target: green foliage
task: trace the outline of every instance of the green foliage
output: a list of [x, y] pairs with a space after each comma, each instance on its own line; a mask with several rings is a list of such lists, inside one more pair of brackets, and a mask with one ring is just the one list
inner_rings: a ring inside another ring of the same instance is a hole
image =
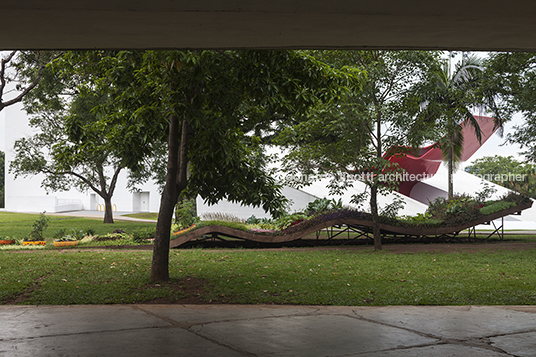
[[254, 216], [256, 215], [251, 215], [245, 222], [250, 229], [256, 229], [277, 230], [281, 228], [281, 227], [276, 224], [277, 220], [272, 219], [268, 218], [258, 218]]
[[[52, 109], [47, 103], [39, 103], [33, 110], [29, 125], [38, 131], [34, 136], [18, 139], [14, 144], [15, 158], [10, 164], [10, 170], [16, 177], [21, 176], [25, 177], [40, 174], [45, 175], [41, 185], [49, 192], [67, 190], [71, 188], [75, 188], [81, 191], [92, 190], [104, 199], [111, 198], [114, 192], [117, 176], [124, 167], [121, 162], [122, 158], [117, 156], [107, 136], [113, 128], [102, 124], [99, 117], [93, 109], [103, 101], [103, 96], [83, 91], [69, 100], [65, 100], [65, 107]], [[107, 171], [111, 171], [111, 175], [107, 175]], [[62, 96], [61, 92], [54, 95]]]
[[55, 240], [57, 240], [63, 238], [66, 234], [66, 228], [61, 228], [54, 233], [53, 238]]
[[[150, 228], [154, 228], [156, 223], [128, 221], [128, 222], [123, 221], [112, 224], [105, 224], [101, 221], [89, 218], [85, 218], [61, 216], [46, 216], [50, 219], [48, 229], [43, 231], [43, 237], [49, 242], [53, 241], [55, 233], [62, 230], [66, 233], [73, 227], [84, 227], [85, 235], [104, 235], [118, 228], [128, 232], [132, 232], [139, 229]], [[14, 237], [18, 239], [22, 237], [27, 236], [37, 218], [39, 218], [39, 215], [33, 214], [6, 212], [0, 212], [0, 225], [2, 225], [2, 235], [7, 236]]]
[[490, 199], [497, 190], [493, 187], [487, 182], [484, 182], [483, 186], [482, 191], [477, 192], [475, 196], [475, 200], [480, 203], [483, 203]]
[[526, 204], [532, 201], [530, 198], [525, 195], [516, 192], [510, 191], [499, 198], [499, 200], [505, 201], [508, 202], [515, 202], [516, 204], [517, 205]]
[[219, 225], [240, 230], [245, 231], [249, 230], [249, 227], [245, 224], [244, 223], [232, 222], [216, 220], [211, 220], [209, 221], [202, 221], [197, 224], [196, 225], [195, 229], [198, 229], [207, 226], [215, 225]]
[[504, 119], [499, 112], [495, 103], [496, 91], [490, 88], [486, 91], [482, 92], [482, 86], [485, 81], [483, 60], [475, 55], [465, 56], [452, 67], [452, 57], [442, 60], [431, 73], [428, 85], [421, 89], [420, 97], [423, 108], [420, 114], [425, 120], [435, 121], [437, 133], [439, 134], [438, 143], [442, 153], [443, 161], [448, 165], [448, 196], [453, 198], [453, 175], [462, 157], [464, 138], [461, 124], [465, 122], [475, 134], [477, 140], [481, 141], [482, 132], [476, 118], [472, 113], [473, 108], [478, 107], [483, 111], [488, 110], [493, 111], [496, 117], [494, 121], [496, 127], [501, 127]]
[[146, 243], [148, 239], [156, 238], [155, 237], [155, 228], [147, 228], [143, 229], [139, 229], [132, 232], [132, 240], [136, 243]]
[[[386, 175], [402, 171], [397, 165], [392, 165], [383, 155], [389, 147], [417, 146], [425, 140], [432, 138], [435, 133], [433, 123], [417, 116], [420, 107], [417, 98], [417, 92], [427, 81], [431, 67], [438, 58], [438, 52], [422, 51], [318, 51], [314, 54], [321, 60], [343, 71], [350, 71], [357, 79], [346, 87], [347, 91], [341, 95], [340, 100], [322, 108], [295, 125], [282, 131], [278, 138], [278, 143], [290, 150], [283, 160], [283, 168], [287, 175], [287, 183], [299, 187], [308, 185], [313, 180], [327, 176], [331, 178], [329, 187], [332, 194], [343, 194], [357, 179], [367, 184], [370, 189], [370, 205], [376, 228], [378, 223], [377, 197], [379, 193], [392, 191], [397, 183]], [[381, 239], [379, 230], [375, 230], [375, 246], [381, 247]]]
[[449, 201], [445, 210], [445, 214], [453, 216], [456, 215], [460, 215], [467, 212], [469, 209], [472, 199], [469, 197], [465, 197], [461, 196], [463, 197], [457, 197], [450, 200]]
[[431, 214], [428, 212], [423, 213], [418, 213], [414, 216], [409, 216], [405, 215], [397, 219], [397, 224], [404, 227], [416, 227], [429, 228], [440, 227], [444, 225], [444, 221], [442, 220], [432, 218]]
[[529, 163], [521, 163], [510, 156], [506, 157], [496, 155], [485, 157], [475, 160], [473, 164], [465, 170], [484, 179], [533, 198], [536, 198], [536, 165]]
[[[503, 107], [512, 111], [522, 113], [524, 121], [521, 125], [514, 126], [513, 130], [507, 137], [507, 142], [519, 145], [523, 149], [520, 153], [525, 156], [525, 160], [530, 163], [536, 162], [536, 142], [534, 139], [536, 136], [536, 102], [534, 101], [536, 90], [534, 83], [536, 76], [535, 64], [536, 62], [536, 55], [533, 53], [516, 52], [516, 53], [507, 52], [491, 53], [487, 63], [487, 71], [486, 75], [489, 80], [488, 84], [491, 89], [499, 88], [503, 102]], [[534, 194], [534, 175], [532, 172], [532, 189], [530, 187], [523, 187], [522, 193], [533, 196]]]
[[397, 217], [399, 210], [404, 208], [405, 203], [404, 199], [398, 196], [394, 196], [393, 201], [385, 206], [380, 213], [380, 216], [384, 216], [389, 218], [393, 218]]
[[274, 224], [282, 230], [287, 228], [294, 224], [296, 224], [309, 218], [306, 214], [300, 213], [293, 213], [295, 214], [286, 215], [281, 217], [274, 221]]
[[74, 240], [80, 240], [84, 238], [86, 234], [86, 232], [85, 231], [80, 229], [72, 228], [69, 233], [68, 237]]
[[481, 215], [479, 207], [480, 203], [476, 202], [471, 196], [458, 194], [449, 199], [441, 197], [436, 198], [433, 202], [430, 202], [427, 212], [433, 219], [443, 221], [445, 226], [453, 226], [479, 218]]
[[183, 201], [177, 204], [175, 216], [176, 216], [176, 223], [180, 229], [184, 229], [189, 227], [196, 223], [200, 220], [197, 216], [193, 200], [184, 199]]
[[516, 205], [514, 202], [498, 201], [485, 206], [481, 208], [480, 207], [480, 212], [484, 215], [492, 214], [503, 210], [507, 209]]
[[43, 235], [49, 224], [50, 218], [44, 215], [46, 214], [42, 213], [41, 213], [38, 219], [34, 222], [32, 226], [32, 230], [30, 233], [28, 238], [25, 238], [26, 241], [41, 241], [45, 240], [44, 236]]
[[323, 198], [318, 198], [313, 201], [308, 203], [308, 204], [304, 211], [305, 214], [310, 215], [315, 213], [319, 213], [327, 210], [336, 209], [342, 209], [343, 207], [342, 199], [337, 200], [333, 199]]

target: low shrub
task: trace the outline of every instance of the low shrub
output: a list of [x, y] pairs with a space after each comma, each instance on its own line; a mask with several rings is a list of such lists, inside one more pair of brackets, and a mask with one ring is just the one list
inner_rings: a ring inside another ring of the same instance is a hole
[[516, 204], [515, 202], [501, 201], [497, 201], [485, 206], [481, 208], [480, 207], [480, 211], [483, 215], [487, 215], [495, 213], [515, 206]]
[[194, 200], [188, 200], [184, 199], [183, 202], [177, 204], [175, 212], [176, 221], [175, 223], [179, 225], [181, 229], [187, 228], [195, 224], [200, 220], [196, 213], [195, 205], [194, 204]]
[[215, 225], [219, 225], [237, 229], [240, 230], [246, 231], [249, 229], [246, 224], [234, 222], [230, 222], [217, 220], [212, 220], [210, 221], [202, 221], [197, 224], [196, 225], [195, 229], [198, 229], [207, 226]]
[[132, 240], [136, 243], [146, 243], [148, 239], [152, 239], [155, 238], [156, 229], [154, 228], [146, 228], [144, 229], [139, 229], [132, 232]]
[[29, 236], [24, 238], [25, 241], [44, 241], [45, 239], [43, 235], [45, 230], [47, 229], [50, 220], [49, 218], [45, 216], [44, 212], [42, 213], [41, 213], [38, 219], [34, 222], [32, 226], [32, 230], [29, 235]]
[[304, 211], [305, 214], [310, 215], [334, 209], [343, 209], [343, 204], [341, 199], [338, 200], [325, 198], [318, 198], [313, 201], [308, 203], [308, 204]]
[[114, 230], [114, 233], [110, 233], [105, 235], [100, 235], [93, 238], [93, 241], [99, 242], [106, 241], [112, 241], [124, 239], [129, 239], [131, 238], [128, 234], [124, 233], [116, 233]]
[[274, 223], [276, 227], [280, 227], [281, 229], [285, 229], [290, 226], [297, 224], [303, 221], [308, 219], [308, 216], [302, 213], [294, 213], [296, 214], [286, 215], [281, 217], [277, 219]]

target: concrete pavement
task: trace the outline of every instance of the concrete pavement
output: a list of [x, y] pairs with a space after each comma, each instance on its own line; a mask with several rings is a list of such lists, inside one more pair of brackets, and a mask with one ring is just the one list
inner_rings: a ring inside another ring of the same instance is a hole
[[[54, 213], [47, 213], [47, 215], [66, 216], [78, 217], [89, 218], [104, 218], [104, 211], [83, 210], [81, 211], [73, 211]], [[140, 212], [120, 211], [118, 212], [113, 212], [114, 221], [132, 221], [147, 222], [151, 222], [156, 223], [156, 220], [151, 220], [135, 218], [126, 216], [127, 214], [138, 213]]]
[[385, 356], [477, 356], [536, 356], [536, 306], [483, 306], [427, 307], [401, 306], [379, 307], [289, 306], [261, 305], [101, 305], [79, 306], [4, 306], [0, 307], [0, 356], [213, 356], [217, 357], [240, 356], [366, 356], [370, 357]]

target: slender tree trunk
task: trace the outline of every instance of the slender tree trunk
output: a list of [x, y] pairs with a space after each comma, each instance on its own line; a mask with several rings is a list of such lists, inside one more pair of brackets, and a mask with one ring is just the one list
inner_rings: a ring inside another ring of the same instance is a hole
[[[371, 198], [370, 202], [373, 225], [373, 229], [374, 245], [375, 250], [382, 250], [382, 241], [381, 232], [379, 219], [377, 198], [378, 192], [378, 183], [374, 182], [371, 187]], [[377, 110], [376, 121], [376, 136], [377, 140], [376, 151], [377, 159], [380, 160], [382, 159], [381, 127], [381, 114], [379, 110]], [[376, 104], [377, 108], [379, 106]]]
[[371, 187], [371, 195], [370, 202], [373, 227], [374, 249], [377, 250], [382, 250], [382, 241], [378, 210], [377, 201], [377, 195], [378, 191], [377, 184], [373, 184]]
[[104, 196], [105, 206], [104, 219], [103, 223], [114, 223], [113, 217], [113, 213], [111, 196], [106, 196], [105, 198]]
[[179, 147], [179, 119], [172, 114], [169, 119], [168, 154], [166, 182], [162, 195], [158, 218], [156, 228], [156, 232], [153, 247], [153, 254], [150, 277], [152, 282], [161, 282], [169, 280], [169, 251], [171, 224], [175, 205], [178, 197], [177, 185]]
[[165, 185], [161, 200], [160, 208], [157, 222], [155, 239], [153, 247], [153, 255], [150, 278], [152, 282], [161, 282], [169, 280], [169, 258], [171, 227], [175, 206], [179, 196], [186, 187], [187, 183], [187, 153], [188, 123], [184, 118], [182, 121], [181, 138], [179, 142], [179, 120], [176, 116], [171, 115], [169, 121], [168, 153], [167, 172]]
[[450, 200], [453, 196], [453, 190], [454, 192], [453, 183], [454, 162], [454, 156], [452, 143], [452, 141], [449, 149], [448, 160], [448, 197]]

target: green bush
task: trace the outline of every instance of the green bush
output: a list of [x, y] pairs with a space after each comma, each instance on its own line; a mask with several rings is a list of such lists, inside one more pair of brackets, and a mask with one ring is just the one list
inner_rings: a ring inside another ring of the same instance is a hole
[[296, 214], [286, 215], [281, 217], [274, 222], [274, 224], [282, 229], [284, 229], [296, 222], [306, 220], [308, 219], [308, 216], [302, 213], [294, 213]]
[[196, 211], [195, 209], [193, 200], [183, 200], [183, 202], [177, 204], [176, 212], [176, 223], [183, 229], [187, 228], [196, 223], [200, 220], [196, 215]]
[[144, 229], [139, 229], [132, 232], [132, 240], [137, 243], [145, 243], [147, 239], [150, 239], [155, 238], [156, 229], [154, 228], [146, 228]]
[[485, 206], [481, 208], [480, 207], [480, 211], [483, 215], [487, 215], [491, 214], [507, 209], [516, 205], [516, 202], [497, 201]]
[[343, 204], [341, 198], [337, 201], [334, 199], [322, 198], [318, 198], [313, 201], [308, 203], [307, 207], [305, 208], [304, 213], [309, 215], [311, 214], [318, 213], [329, 210], [334, 209], [343, 209]]
[[32, 226], [32, 230], [30, 233], [28, 238], [25, 238], [26, 241], [41, 241], [45, 240], [43, 234], [46, 229], [48, 226], [50, 219], [43, 214], [45, 213], [41, 213], [38, 219], [34, 222]]

